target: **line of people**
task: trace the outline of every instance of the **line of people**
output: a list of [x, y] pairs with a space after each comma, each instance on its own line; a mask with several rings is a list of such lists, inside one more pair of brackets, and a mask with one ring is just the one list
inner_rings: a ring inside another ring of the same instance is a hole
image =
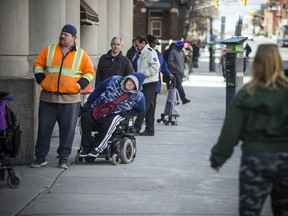
[[[239, 175], [239, 215], [260, 215], [265, 200], [270, 194], [273, 215], [288, 215], [288, 151], [287, 147], [288, 135], [287, 113], [288, 101], [288, 82], [283, 70], [282, 60], [276, 44], [263, 44], [258, 47], [252, 67], [252, 78], [235, 96], [229, 105], [221, 132], [216, 144], [211, 148], [210, 165], [217, 173], [232, 155], [234, 147], [241, 141], [242, 154]], [[159, 42], [154, 36], [137, 36], [134, 41], [137, 57], [137, 70], [126, 73], [133, 64], [122, 55], [121, 50], [123, 44], [121, 38], [113, 38], [111, 42], [111, 50], [101, 58], [97, 72], [100, 77], [93, 92], [84, 107], [88, 110], [81, 117], [83, 130], [87, 130], [82, 135], [81, 145], [88, 148], [83, 148], [82, 156], [96, 157], [107, 145], [109, 137], [121, 119], [121, 113], [128, 111], [138, 115], [135, 126], [139, 135], [154, 135], [154, 126], [150, 127], [150, 116], [146, 114], [149, 109], [155, 110], [160, 71], [177, 81], [177, 76], [184, 71], [182, 65], [174, 68], [176, 60], [179, 65], [183, 60], [178, 53], [184, 45], [183, 41], [177, 41], [175, 46], [169, 55], [168, 62], [171, 72], [167, 68], [161, 59], [161, 55], [155, 50]], [[71, 153], [80, 107], [80, 90], [86, 88], [94, 77], [94, 71], [92, 63], [87, 53], [75, 44], [77, 30], [73, 25], [67, 24], [62, 28], [58, 43], [49, 45], [44, 48], [34, 62], [34, 72], [36, 81], [42, 88], [40, 95], [38, 136], [35, 148], [35, 160], [31, 165], [32, 169], [47, 165], [46, 157], [49, 151], [51, 138], [56, 121], [59, 126], [59, 145], [57, 149], [59, 160], [58, 166], [63, 169], [68, 169], [68, 158]], [[92, 109], [96, 105], [119, 98], [124, 94], [129, 94], [128, 98], [119, 103], [108, 117], [102, 122], [95, 123], [92, 117]], [[92, 145], [89, 130], [94, 128], [101, 127], [103, 133], [98, 138], [96, 145]], [[146, 127], [144, 132], [140, 133], [144, 117], [146, 121]], [[111, 71], [106, 78], [105, 70]], [[161, 66], [166, 67], [166, 73], [164, 70]], [[99, 67], [103, 62], [103, 68]], [[181, 85], [181, 79], [178, 84]]]
[[[191, 102], [186, 97], [182, 82], [184, 74], [184, 58], [182, 50], [184, 45], [183, 41], [179, 40], [170, 52], [167, 64], [158, 48], [160, 44], [158, 39], [152, 35], [144, 36], [139, 35], [133, 39], [133, 44], [125, 57], [122, 52], [123, 42], [119, 36], [111, 39], [111, 49], [105, 54], [100, 57], [95, 75], [92, 63], [87, 53], [76, 45], [77, 28], [70, 24], [66, 24], [61, 31], [58, 43], [49, 45], [39, 54], [34, 63], [34, 70], [36, 81], [42, 88], [40, 96], [39, 119], [38, 135], [35, 150], [35, 160], [30, 166], [34, 168], [45, 166], [47, 162], [46, 157], [49, 151], [51, 137], [56, 121], [59, 126], [59, 146], [57, 150], [59, 160], [58, 167], [68, 169], [68, 158], [71, 153], [72, 145], [74, 140], [76, 125], [81, 104], [80, 90], [87, 87], [95, 76], [95, 88], [82, 109], [81, 121], [82, 133], [81, 146], [86, 146], [80, 156], [96, 156], [104, 150], [119, 121], [114, 120], [123, 113], [130, 110], [139, 110], [132, 113], [137, 115], [135, 122], [135, 135], [146, 136], [155, 136], [155, 130], [154, 126], [157, 96], [161, 89], [161, 72], [168, 80], [175, 79], [177, 88], [183, 104]], [[107, 118], [107, 122], [95, 123], [92, 117], [92, 113], [94, 106], [104, 103], [121, 96], [125, 92], [129, 92], [129, 97], [118, 104], [112, 112], [111, 117]], [[91, 140], [86, 137], [92, 129], [101, 128], [101, 138], [98, 143], [99, 145], [91, 148]], [[141, 131], [145, 119], [145, 130]]]

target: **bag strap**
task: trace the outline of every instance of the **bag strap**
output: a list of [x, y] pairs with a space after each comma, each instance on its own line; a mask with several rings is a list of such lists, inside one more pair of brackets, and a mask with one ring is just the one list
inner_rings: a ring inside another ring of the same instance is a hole
[[125, 100], [128, 96], [128, 92], [125, 93], [118, 98], [113, 101], [113, 102], [115, 105]]

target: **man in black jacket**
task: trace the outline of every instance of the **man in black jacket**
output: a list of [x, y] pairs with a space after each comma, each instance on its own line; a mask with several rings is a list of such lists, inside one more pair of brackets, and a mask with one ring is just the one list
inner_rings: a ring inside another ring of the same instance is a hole
[[128, 51], [127, 50], [126, 57], [132, 62], [133, 68], [134, 66], [135, 71], [137, 71], [137, 64], [139, 56], [137, 49], [136, 49], [134, 44], [135, 40], [135, 38], [133, 38], [132, 43], [132, 45]]
[[112, 76], [116, 75], [125, 76], [129, 74], [130, 73], [135, 71], [131, 62], [128, 58], [123, 55], [121, 50], [123, 47], [123, 42], [121, 38], [119, 37], [113, 37], [111, 41], [111, 48], [107, 53], [107, 54], [102, 55], [99, 60], [96, 74], [95, 87], [102, 81]]

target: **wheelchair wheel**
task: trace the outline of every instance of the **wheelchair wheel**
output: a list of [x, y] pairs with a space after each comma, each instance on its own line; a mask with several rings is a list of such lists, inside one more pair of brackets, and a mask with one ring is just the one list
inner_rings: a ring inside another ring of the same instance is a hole
[[89, 157], [84, 157], [84, 160], [88, 163], [93, 163], [94, 162], [96, 158], [95, 157], [91, 157], [87, 156]]
[[121, 150], [120, 153], [122, 163], [125, 164], [131, 163], [133, 159], [134, 151], [133, 141], [129, 138], [126, 137], [122, 139], [120, 143]]
[[117, 165], [119, 165], [121, 161], [120, 157], [116, 154], [113, 154], [111, 159], [112, 163], [112, 164]]
[[82, 163], [83, 161], [83, 157], [79, 157], [79, 153], [78, 152], [75, 156], [75, 163], [78, 164]]
[[9, 171], [7, 178], [7, 183], [10, 188], [17, 188], [19, 185], [21, 181], [21, 177], [19, 173], [14, 171], [14, 170], [10, 172]]

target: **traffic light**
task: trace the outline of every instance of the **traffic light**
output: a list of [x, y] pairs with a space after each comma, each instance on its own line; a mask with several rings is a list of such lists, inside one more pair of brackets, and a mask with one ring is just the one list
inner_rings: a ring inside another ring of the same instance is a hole
[[219, 0], [214, 0], [213, 8], [214, 7], [216, 10], [218, 8], [219, 4]]
[[245, 6], [247, 5], [247, 0], [242, 0], [242, 5]]

